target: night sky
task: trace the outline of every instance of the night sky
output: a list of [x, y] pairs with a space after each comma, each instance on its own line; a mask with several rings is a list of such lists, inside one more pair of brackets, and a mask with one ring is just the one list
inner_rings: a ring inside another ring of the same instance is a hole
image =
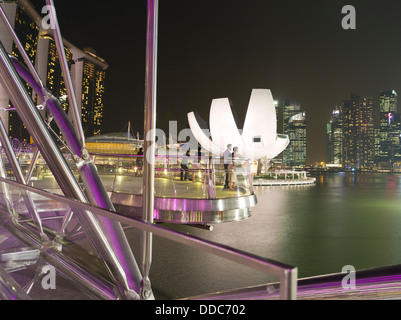
[[[211, 99], [227, 97], [231, 99], [239, 116], [244, 118], [252, 88], [270, 88], [275, 99], [299, 100], [307, 113], [308, 129], [307, 136], [308, 163], [327, 160], [325, 127], [333, 108], [349, 97], [351, 92], [364, 96], [371, 96], [378, 100], [379, 90], [395, 90], [401, 95], [401, 0], [385, 1], [336, 1], [252, 0], [242, 1], [204, 0], [200, 1], [184, 0], [160, 0], [159, 21], [158, 98], [157, 127], [167, 131], [169, 120], [177, 120], [179, 128], [186, 127], [186, 114], [191, 111], [197, 111], [208, 121]], [[143, 112], [144, 106], [146, 10], [147, 0], [126, 1], [55, 0], [62, 35], [78, 47], [93, 47], [110, 65], [107, 75], [103, 132], [120, 132], [131, 122], [136, 131], [143, 132]], [[342, 30], [341, 23], [344, 16], [341, 12], [344, 5], [353, 5], [356, 10], [357, 30]], [[39, 12], [45, 1], [31, 0]]]

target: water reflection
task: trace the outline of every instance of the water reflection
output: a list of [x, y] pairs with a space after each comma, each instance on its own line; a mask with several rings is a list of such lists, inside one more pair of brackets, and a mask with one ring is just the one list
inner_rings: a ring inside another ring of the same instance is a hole
[[[239, 222], [216, 224], [212, 232], [181, 226], [175, 228], [203, 238], [221, 243], [262, 256], [297, 266], [301, 277], [341, 272], [343, 266], [352, 265], [357, 269], [361, 269], [401, 263], [401, 197], [400, 176], [373, 174], [323, 174], [316, 177], [316, 186], [280, 187], [255, 187], [258, 202], [250, 219]], [[191, 286], [191, 290], [204, 293], [223, 289], [263, 283], [269, 280], [265, 275], [241, 268], [236, 264], [205, 255], [161, 241], [155, 247], [155, 262], [152, 268], [163, 270], [163, 276], [171, 269], [172, 274], [180, 274], [183, 279], [199, 279], [195, 287]], [[179, 296], [196, 293], [174, 281], [175, 292]], [[177, 264], [171, 260], [171, 251], [176, 255]], [[192, 261], [183, 267], [181, 261]], [[170, 261], [171, 266], [166, 269], [166, 261]], [[153, 281], [158, 282], [156, 271]], [[165, 290], [170, 291], [166, 282]]]
[[[229, 224], [216, 226], [215, 231], [210, 234], [211, 238], [263, 256], [275, 259], [298, 266], [301, 277], [341, 271], [342, 265], [351, 264], [359, 269], [401, 262], [399, 254], [401, 247], [401, 192], [399, 176], [367, 174], [323, 174], [318, 176], [316, 185], [309, 187], [256, 187], [258, 204], [253, 210], [252, 218], [238, 224]], [[237, 234], [234, 241], [229, 234]], [[241, 229], [241, 233], [234, 232]]]

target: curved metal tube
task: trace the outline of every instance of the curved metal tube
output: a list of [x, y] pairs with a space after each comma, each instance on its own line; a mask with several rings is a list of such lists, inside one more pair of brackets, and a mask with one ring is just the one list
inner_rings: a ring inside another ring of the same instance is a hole
[[47, 99], [45, 107], [52, 115], [57, 125], [61, 131], [66, 142], [68, 146], [74, 154], [81, 158], [83, 155], [82, 151], [83, 147], [80, 142], [72, 124], [69, 120], [66, 114], [62, 108], [57, 98], [53, 96]]

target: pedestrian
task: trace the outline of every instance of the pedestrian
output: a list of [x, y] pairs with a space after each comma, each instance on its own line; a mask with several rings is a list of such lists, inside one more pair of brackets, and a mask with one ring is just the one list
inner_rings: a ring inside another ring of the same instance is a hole
[[200, 170], [201, 168], [201, 164], [202, 150], [201, 146], [198, 146], [198, 151], [197, 156], [193, 162], [192, 167], [193, 165], [192, 176], [192, 181], [195, 182], [196, 169]]
[[228, 171], [230, 172], [229, 185], [229, 189], [234, 191], [237, 183], [237, 176], [236, 169], [235, 171], [237, 159], [241, 156], [239, 152], [239, 148], [237, 147], [235, 147], [233, 148], [232, 159], [233, 157], [232, 162], [228, 167]]
[[[188, 172], [189, 168], [188, 167], [188, 163], [190, 155], [190, 149], [188, 149], [186, 153], [181, 162], [181, 181], [187, 180], [188, 178]], [[185, 177], [184, 175], [185, 172]]]
[[228, 168], [229, 166], [232, 162], [232, 144], [228, 144], [226, 149], [223, 154], [223, 158], [224, 168], [226, 173], [224, 189], [229, 189], [229, 173]]
[[136, 161], [137, 172], [137, 176], [140, 176], [142, 174], [143, 166], [143, 148], [141, 147], [138, 152], [137, 154]]

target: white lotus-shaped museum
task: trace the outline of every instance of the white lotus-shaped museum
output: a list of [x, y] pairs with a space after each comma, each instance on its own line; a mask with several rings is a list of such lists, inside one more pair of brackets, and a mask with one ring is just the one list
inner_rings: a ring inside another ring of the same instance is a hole
[[267, 89], [253, 89], [242, 131], [239, 127], [238, 122], [234, 116], [234, 112], [228, 98], [216, 99], [212, 101], [210, 113], [209, 126], [197, 113], [193, 112], [187, 113], [190, 128], [194, 136], [203, 149], [206, 150], [215, 156], [221, 157], [226, 149], [228, 144], [232, 144], [233, 147], [237, 146], [242, 157], [248, 158], [252, 160], [258, 160], [264, 158], [269, 160], [274, 158], [282, 152], [289, 144], [289, 139], [287, 135], [277, 135], [277, 126], [276, 109], [271, 91]]

